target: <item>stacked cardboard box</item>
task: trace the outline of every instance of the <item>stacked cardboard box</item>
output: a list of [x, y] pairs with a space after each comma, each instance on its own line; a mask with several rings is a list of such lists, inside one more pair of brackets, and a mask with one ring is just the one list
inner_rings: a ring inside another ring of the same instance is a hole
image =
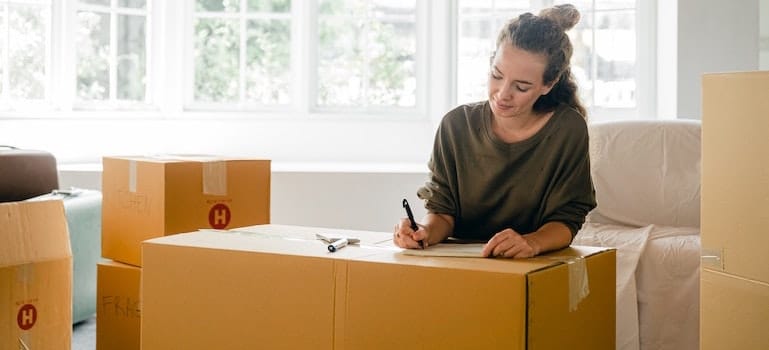
[[702, 176], [701, 237], [703, 251], [701, 283], [701, 349], [769, 349], [769, 333], [765, 331], [769, 320], [769, 256], [765, 253], [769, 240], [769, 71], [708, 74], [703, 76]]
[[102, 187], [103, 196], [102, 237], [102, 256], [108, 260], [98, 265], [97, 297], [97, 349], [139, 349], [142, 300], [140, 289], [142, 269], [141, 242], [147, 239], [207, 228], [218, 229], [269, 223], [270, 213], [270, 160], [230, 159], [207, 156], [166, 156], [162, 157], [104, 157], [103, 162]]
[[107, 260], [97, 264], [97, 325], [96, 344], [98, 349], [140, 349], [141, 296], [140, 291], [141, 267]]
[[66, 218], [63, 204], [60, 200], [33, 202], [16, 202], [0, 204], [0, 349], [71, 349], [72, 309], [72, 256]]
[[[615, 343], [615, 250], [591, 247], [572, 247], [540, 257], [523, 260], [408, 256], [392, 246], [390, 233], [364, 232], [276, 225], [256, 225], [224, 233], [201, 231], [153, 239], [143, 242], [143, 272], [142, 349], [212, 349], [216, 348], [265, 349], [614, 349]], [[358, 237], [362, 242], [330, 253], [325, 244], [314, 237], [318, 234]]]

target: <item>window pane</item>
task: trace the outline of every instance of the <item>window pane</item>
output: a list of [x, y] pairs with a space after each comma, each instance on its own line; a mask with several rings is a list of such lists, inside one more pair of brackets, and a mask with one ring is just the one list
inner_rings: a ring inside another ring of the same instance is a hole
[[[581, 99], [586, 106], [634, 109], [636, 105], [636, 19], [635, 0], [548, 0], [544, 1], [530, 1], [533, 8], [524, 10], [534, 13], [538, 12], [540, 7], [547, 7], [551, 4], [572, 3], [578, 8], [582, 16], [576, 27], [568, 32], [574, 49], [571, 62], [572, 72], [577, 82]], [[457, 102], [463, 103], [485, 98], [488, 69], [488, 60], [482, 35], [490, 27], [495, 28], [492, 35], [496, 37], [496, 31], [504, 21], [521, 13], [514, 7], [523, 5], [524, 1], [511, 0], [507, 1], [498, 0], [486, 1], [459, 0], [457, 56], [458, 61], [457, 76]], [[487, 14], [483, 11], [492, 11]]]
[[503, 18], [506, 20], [521, 13], [534, 11], [532, 8], [532, 1], [528, 0], [459, 0], [458, 6], [460, 14], [466, 17], [484, 15], [493, 16]]
[[633, 13], [625, 11], [613, 11], [611, 12], [600, 12], [596, 14], [595, 42], [597, 65], [594, 102], [596, 106], [627, 108], [634, 108], [636, 100], [636, 86], [635, 81], [636, 71], [636, 47], [635, 24]]
[[319, 0], [318, 57], [318, 106], [385, 106], [412, 107], [416, 105], [416, 4], [415, 0], [383, 1], [339, 0]]
[[[6, 66], [0, 63], [0, 97], [5, 92], [6, 88], [4, 81], [4, 77], [7, 72]], [[7, 46], [7, 41], [5, 35], [0, 35], [0, 58], [4, 53], [4, 51]], [[6, 11], [0, 11], [0, 28], [4, 28], [6, 21]]]
[[360, 20], [319, 19], [318, 66], [318, 105], [352, 105], [361, 103], [361, 98], [363, 79], [362, 75], [363, 55], [359, 54], [362, 50], [360, 46], [361, 38], [361, 29], [363, 25]]
[[48, 15], [47, 9], [37, 6], [9, 5], [9, 47], [8, 68], [11, 99], [45, 99], [46, 59], [46, 35]]
[[106, 6], [110, 6], [110, 0], [80, 0], [81, 3], [88, 4], [102, 5]]
[[480, 13], [485, 14], [491, 11], [492, 7], [492, 0], [459, 0], [458, 5], [460, 15], [466, 16], [478, 14]]
[[118, 50], [117, 65], [117, 99], [128, 100], [143, 101], [145, 97], [146, 65], [146, 47], [145, 32], [146, 20], [144, 16], [118, 15], [118, 37], [117, 46]]
[[195, 85], [194, 96], [196, 101], [221, 102], [230, 102], [237, 101], [239, 96], [239, 31], [238, 20], [208, 19], [196, 19], [195, 24]]
[[77, 32], [77, 88], [77, 96], [85, 100], [108, 99], [110, 94], [109, 89], [109, 53], [110, 19], [109, 14], [105, 14], [82, 11], [77, 14], [78, 23]]
[[145, 0], [119, 0], [118, 5], [118, 6], [122, 7], [131, 8], [145, 8], [146, 6], [147, 1]]
[[319, 14], [324, 15], [329, 15], [349, 13], [360, 13], [364, 11], [367, 7], [365, 0], [318, 0], [318, 10]]
[[248, 0], [248, 10], [254, 12], [289, 12], [291, 8], [291, 0]]
[[369, 31], [369, 51], [371, 55], [368, 97], [369, 103], [373, 105], [411, 107], [416, 105], [416, 63], [415, 59], [416, 45], [416, 31], [414, 22], [383, 22], [374, 21]]
[[196, 7], [197, 11], [224, 12], [239, 12], [239, 0], [196, 0]]
[[247, 65], [246, 100], [266, 104], [289, 103], [290, 89], [290, 22], [283, 20], [252, 20], [248, 22], [247, 52]]
[[596, 0], [595, 5], [597, 10], [616, 9], [634, 9], [635, 7], [636, 0]]
[[486, 98], [490, 59], [494, 46], [496, 33], [490, 20], [486, 19], [461, 21], [459, 26], [457, 68], [457, 98], [460, 103], [479, 101]]
[[532, 1], [528, 0], [496, 0], [494, 4], [497, 11], [514, 11], [523, 13], [524, 12], [530, 12], [537, 13], [532, 8]]
[[593, 27], [592, 14], [583, 14], [579, 23], [568, 33], [573, 47], [573, 53], [571, 61], [571, 71], [577, 83], [580, 97], [586, 107], [593, 107], [595, 69], [593, 64], [594, 60]]
[[[554, 2], [554, 5], [563, 4], [571, 4], [575, 6], [579, 10], [582, 17], [580, 21], [584, 20], [588, 16], [592, 16], [594, 0], [559, 0]], [[594, 2], [599, 3], [604, 0], [597, 0]], [[630, 0], [630, 2], [634, 2], [636, 0]]]

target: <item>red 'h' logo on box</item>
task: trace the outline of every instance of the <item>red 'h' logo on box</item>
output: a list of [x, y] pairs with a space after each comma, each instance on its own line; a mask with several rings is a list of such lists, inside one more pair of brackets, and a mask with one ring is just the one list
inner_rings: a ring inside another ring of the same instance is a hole
[[217, 229], [222, 229], [228, 226], [230, 222], [231, 218], [231, 212], [229, 207], [224, 204], [220, 203], [215, 205], [210, 209], [209, 214], [209, 223], [212, 228]]
[[17, 323], [19, 327], [23, 330], [28, 330], [33, 327], [36, 321], [37, 317], [37, 312], [35, 307], [31, 304], [24, 304], [19, 310], [17, 316]]

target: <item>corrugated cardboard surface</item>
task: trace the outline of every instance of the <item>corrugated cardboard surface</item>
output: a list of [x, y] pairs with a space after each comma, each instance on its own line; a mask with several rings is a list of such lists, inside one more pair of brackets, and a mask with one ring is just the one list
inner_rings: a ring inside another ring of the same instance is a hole
[[141, 301], [140, 294], [141, 268], [134, 266], [112, 261], [102, 261], [97, 266], [97, 303], [96, 348], [103, 350], [140, 350]]
[[[143, 308], [142, 321], [142, 349], [330, 349], [333, 338], [334, 289], [336, 274], [345, 272], [335, 260], [309, 255], [281, 255], [249, 252], [238, 249], [205, 248], [164, 244], [145, 244], [142, 283]], [[216, 237], [207, 237], [203, 245], [214, 245], [227, 238], [223, 232]], [[243, 237], [232, 244], [241, 245], [254, 239], [247, 237]], [[289, 251], [294, 242], [281, 240]], [[258, 242], [263, 244], [275, 239], [265, 239]], [[342, 249], [348, 253], [355, 250]]]
[[702, 190], [701, 241], [705, 254], [720, 256], [720, 260], [708, 262], [708, 268], [718, 268], [725, 272], [750, 279], [769, 282], [769, 256], [764, 252], [769, 244], [769, 153], [769, 71], [755, 72], [709, 74], [703, 75], [702, 166]]
[[[609, 349], [614, 347], [614, 322], [615, 268], [614, 251], [592, 248], [566, 250], [567, 257], [546, 257], [516, 261], [501, 259], [426, 257], [407, 256], [390, 247], [375, 247], [368, 242], [388, 242], [390, 233], [363, 233], [366, 242], [360, 246], [353, 245], [329, 254], [324, 243], [306, 237], [307, 229], [295, 228], [296, 237], [291, 238], [292, 226], [283, 226], [269, 235], [247, 233], [196, 232], [159, 238], [144, 242], [142, 348], [160, 349], [174, 346], [187, 349], [229, 348], [393, 349], [490, 348], [541, 349], [567, 344], [569, 349]], [[569, 311], [569, 269], [562, 261], [576, 255], [584, 255], [590, 279], [588, 296], [578, 304], [575, 311]], [[534, 285], [529, 277], [536, 274]]]
[[17, 202], [0, 204], [0, 278], [0, 349], [69, 349], [71, 345], [72, 309], [72, 257], [64, 210], [61, 200], [33, 202]]
[[190, 158], [104, 157], [103, 162], [103, 218], [102, 255], [107, 258], [141, 267], [140, 242], [147, 239], [205, 228], [223, 229], [269, 223], [270, 217], [270, 160], [236, 159], [210, 160]]
[[[369, 261], [365, 258], [348, 262], [346, 284], [340, 290], [340, 296], [344, 296], [344, 302], [337, 305], [336, 315], [337, 335], [333, 349], [437, 349], [468, 348], [487, 349], [491, 348], [524, 349], [526, 342], [526, 289], [525, 276], [496, 271], [486, 271], [446, 268], [440, 266], [440, 260], [457, 260], [444, 258], [406, 257], [400, 262], [387, 262]], [[438, 266], [420, 266], [416, 260], [434, 260]], [[393, 253], [383, 255], [392, 257]]]
[[[566, 264], [557, 265], [547, 269], [533, 272], [528, 275], [528, 292], [529, 296], [528, 325], [529, 349], [614, 349], [616, 345], [616, 312], [616, 294], [614, 284], [606, 285], [616, 280], [616, 251], [612, 250], [600, 254], [592, 255], [585, 261], [589, 279], [589, 296], [580, 302], [575, 311], [570, 311], [569, 288], [569, 274], [575, 271], [569, 271], [570, 266]], [[592, 253], [588, 251], [575, 250], [576, 255]], [[549, 255], [564, 255], [568, 252], [556, 252]], [[613, 310], [607, 314], [602, 310]], [[607, 328], [612, 332], [606, 333]]]
[[702, 269], [701, 296], [701, 350], [742, 349], [769, 349], [769, 333], [766, 328], [769, 323], [769, 284], [750, 280], [712, 270]]

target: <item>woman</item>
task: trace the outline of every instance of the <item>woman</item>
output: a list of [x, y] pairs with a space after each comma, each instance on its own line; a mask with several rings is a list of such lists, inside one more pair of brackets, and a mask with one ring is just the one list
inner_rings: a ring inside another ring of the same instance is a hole
[[408, 218], [404, 218], [395, 226], [394, 241], [399, 247], [416, 249], [436, 244], [450, 237], [462, 239], [487, 241], [482, 254], [487, 257], [525, 258], [568, 246], [584, 222], [588, 212], [597, 205], [590, 175], [586, 113], [577, 96], [577, 88], [570, 71], [571, 43], [565, 32], [579, 21], [579, 12], [571, 5], [559, 5], [542, 11], [538, 16], [526, 13], [507, 23], [499, 34], [490, 69], [487, 101], [459, 106], [445, 115], [436, 133], [433, 152], [429, 163], [430, 181], [419, 192], [428, 212], [415, 232], [411, 229]]

